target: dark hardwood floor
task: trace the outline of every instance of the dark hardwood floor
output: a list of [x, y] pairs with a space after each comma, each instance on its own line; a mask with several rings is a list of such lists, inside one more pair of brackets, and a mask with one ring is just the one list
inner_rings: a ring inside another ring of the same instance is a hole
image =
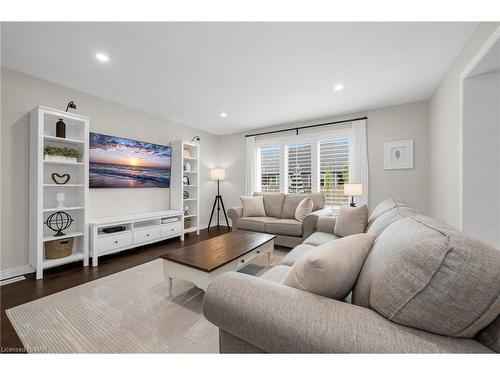
[[199, 236], [192, 234], [187, 235], [183, 243], [177, 238], [133, 249], [99, 258], [99, 265], [95, 267], [83, 267], [81, 262], [62, 266], [44, 271], [44, 279], [36, 280], [34, 273], [25, 275], [27, 279], [0, 287], [1, 324], [0, 329], [0, 345], [1, 353], [23, 352], [24, 348], [20, 340], [6, 315], [5, 311], [11, 308], [66, 289], [148, 262], [157, 259], [159, 255], [186, 246], [223, 234], [228, 232], [225, 226], [218, 229], [214, 227], [209, 232], [205, 229], [201, 231]]

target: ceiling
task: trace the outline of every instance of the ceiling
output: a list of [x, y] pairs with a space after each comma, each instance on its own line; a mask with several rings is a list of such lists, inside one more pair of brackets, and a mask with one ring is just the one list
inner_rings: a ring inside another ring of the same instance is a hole
[[[103, 98], [173, 121], [219, 135], [413, 101], [428, 98], [477, 25], [472, 23], [137, 23], [2, 23], [2, 65], [40, 78]], [[96, 52], [103, 52], [110, 57], [109, 63], [101, 63], [95, 58]], [[342, 83], [345, 89], [337, 92], [333, 88], [336, 83]], [[228, 113], [225, 119], [219, 115], [223, 112]]]

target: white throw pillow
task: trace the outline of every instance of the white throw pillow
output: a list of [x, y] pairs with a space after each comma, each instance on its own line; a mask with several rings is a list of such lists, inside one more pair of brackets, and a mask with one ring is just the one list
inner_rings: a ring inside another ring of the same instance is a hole
[[366, 227], [368, 218], [368, 209], [366, 205], [358, 207], [349, 207], [345, 206], [340, 208], [335, 224], [334, 229], [334, 235], [341, 237], [345, 237], [350, 235], [357, 234], [365, 232]]
[[308, 197], [302, 200], [297, 207], [295, 213], [295, 219], [302, 223], [307, 215], [308, 215], [312, 212], [313, 208], [313, 201]]
[[290, 269], [282, 282], [284, 285], [333, 299], [342, 300], [350, 293], [354, 286], [365, 260], [369, 253], [377, 236], [374, 234], [358, 234], [334, 240], [310, 250], [299, 258]]
[[242, 204], [243, 210], [243, 217], [266, 217], [263, 200], [263, 196], [241, 196], [240, 199]]

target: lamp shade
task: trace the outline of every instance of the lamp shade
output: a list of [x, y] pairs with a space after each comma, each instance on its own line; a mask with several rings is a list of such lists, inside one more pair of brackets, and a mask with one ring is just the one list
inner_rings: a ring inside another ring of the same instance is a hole
[[210, 172], [210, 178], [213, 180], [225, 180], [226, 176], [225, 169], [221, 168], [212, 168]]
[[351, 183], [347, 184], [344, 184], [344, 195], [347, 196], [361, 196], [363, 192], [363, 185], [360, 183]]

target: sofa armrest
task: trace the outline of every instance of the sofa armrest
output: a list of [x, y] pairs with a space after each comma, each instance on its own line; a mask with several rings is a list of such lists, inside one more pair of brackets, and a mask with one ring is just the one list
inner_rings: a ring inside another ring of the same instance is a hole
[[315, 232], [317, 228], [317, 223], [319, 218], [331, 216], [333, 211], [329, 208], [324, 208], [314, 211], [305, 217], [303, 223], [303, 239], [308, 238], [311, 234]]
[[416, 352], [420, 353], [435, 352], [492, 352], [487, 347], [472, 339], [450, 338], [399, 325], [384, 318], [372, 310], [319, 296], [252, 276], [229, 271], [213, 281], [206, 291], [203, 303], [203, 311], [206, 318], [221, 329], [266, 352], [279, 353], [375, 353]]
[[243, 207], [241, 206], [238, 207], [235, 207], [228, 209], [227, 214], [229, 217], [231, 221], [231, 226], [232, 224], [233, 229], [237, 229], [237, 223], [240, 217], [241, 218], [243, 214]]
[[322, 232], [333, 234], [334, 234], [334, 228], [336, 220], [336, 216], [327, 216], [325, 217], [321, 217], [318, 219], [317, 226], [317, 231]]

